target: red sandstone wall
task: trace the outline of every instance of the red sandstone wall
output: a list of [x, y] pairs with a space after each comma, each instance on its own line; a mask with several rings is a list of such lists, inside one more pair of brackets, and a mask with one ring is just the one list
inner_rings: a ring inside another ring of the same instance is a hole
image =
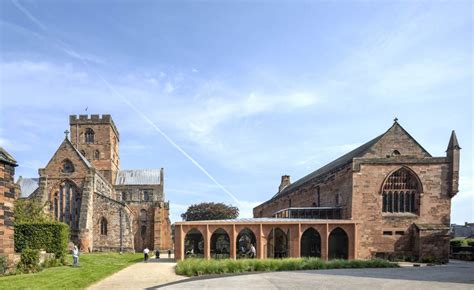
[[[350, 164], [337, 171], [329, 174], [320, 179], [311, 181], [298, 188], [293, 192], [276, 199], [268, 203], [257, 206], [254, 210], [254, 217], [271, 217], [273, 213], [279, 210], [290, 207], [290, 199], [291, 201], [291, 207], [309, 207], [314, 206], [331, 207], [336, 206], [336, 193], [340, 196], [339, 200], [340, 202], [339, 206], [343, 207], [342, 218], [347, 219], [351, 217], [352, 201], [351, 191], [352, 189], [352, 168]], [[320, 204], [317, 203], [317, 189], [318, 185], [320, 189]]]
[[[359, 228], [359, 258], [369, 258], [376, 252], [395, 252], [411, 254], [414, 246], [412, 227], [412, 223], [432, 223], [449, 225], [451, 200], [447, 193], [447, 174], [448, 168], [447, 164], [415, 164], [407, 166], [417, 174], [423, 186], [423, 192], [419, 201], [419, 214], [401, 213], [382, 213], [382, 204], [381, 187], [386, 177], [393, 171], [402, 166], [398, 164], [386, 165], [360, 165], [360, 172], [354, 172], [353, 183], [353, 191], [354, 199], [352, 208], [354, 217], [362, 222]], [[387, 236], [383, 235], [383, 231], [404, 231], [405, 235], [397, 235]]]
[[7, 262], [9, 267], [13, 266], [14, 244], [13, 214], [14, 202], [18, 194], [18, 189], [14, 182], [14, 169], [11, 165], [0, 163], [0, 255], [7, 257]]

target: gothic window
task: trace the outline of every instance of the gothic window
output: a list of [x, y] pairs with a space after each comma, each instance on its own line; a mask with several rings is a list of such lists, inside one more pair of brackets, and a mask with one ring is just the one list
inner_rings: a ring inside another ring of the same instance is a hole
[[151, 194], [149, 190], [144, 190], [143, 193], [143, 201], [147, 202], [151, 200]]
[[99, 150], [95, 150], [94, 155], [94, 160], [99, 160], [100, 156], [100, 154]]
[[89, 144], [94, 143], [94, 132], [91, 128], [87, 128], [85, 134], [85, 142]]
[[127, 193], [126, 192], [122, 192], [121, 194], [122, 198], [122, 201], [126, 201], [127, 199]]
[[402, 213], [404, 212], [417, 213], [417, 206], [416, 202], [420, 192], [421, 192], [421, 186], [415, 174], [405, 168], [401, 168], [390, 175], [385, 182], [382, 189], [382, 211], [385, 212]]
[[69, 225], [72, 233], [76, 233], [79, 228], [79, 223], [81, 203], [81, 195], [78, 191], [76, 186], [72, 183], [68, 181], [64, 181], [59, 187], [59, 191], [54, 194], [54, 198], [53, 207], [54, 218], [59, 221], [63, 222]]
[[62, 173], [73, 173], [74, 171], [74, 167], [72, 163], [69, 159], [64, 159], [62, 163]]
[[146, 233], [146, 227], [147, 226], [143, 225], [141, 227], [141, 236], [144, 240]]
[[102, 217], [100, 221], [100, 234], [103, 235], [107, 235], [107, 219], [104, 217]]

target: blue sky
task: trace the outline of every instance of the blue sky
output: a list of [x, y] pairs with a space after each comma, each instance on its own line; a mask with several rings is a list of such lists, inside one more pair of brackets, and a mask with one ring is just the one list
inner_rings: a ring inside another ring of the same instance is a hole
[[0, 142], [19, 162], [17, 176], [37, 177], [37, 168], [44, 167], [63, 139], [69, 114], [96, 113], [111, 113], [121, 135], [120, 150], [122, 169], [165, 167], [165, 193], [171, 204], [171, 219], [176, 222], [189, 204], [205, 201], [219, 201], [239, 206], [242, 217], [250, 217], [252, 207], [276, 194], [281, 175], [289, 174], [294, 181], [383, 132], [392, 125], [394, 116], [434, 156], [444, 156], [451, 130], [455, 129], [462, 149], [460, 191], [452, 203], [452, 222], [474, 221], [472, 105], [473, 87], [473, 7], [470, 1], [133, 1], [0, 1]]

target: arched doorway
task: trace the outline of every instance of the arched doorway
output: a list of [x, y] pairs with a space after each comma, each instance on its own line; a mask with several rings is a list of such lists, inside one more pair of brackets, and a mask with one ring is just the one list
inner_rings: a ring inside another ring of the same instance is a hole
[[193, 257], [197, 257], [202, 258], [204, 255], [204, 240], [203, 236], [200, 231], [194, 228], [193, 228], [187, 234], [186, 233], [184, 245], [185, 243], [185, 256], [186, 258]]
[[342, 229], [338, 227], [332, 231], [329, 237], [329, 259], [348, 259], [348, 237], [345, 231]]
[[229, 236], [226, 231], [221, 228], [219, 228], [212, 234], [211, 239], [210, 249], [212, 258], [217, 259], [229, 258], [230, 254], [230, 240]]
[[268, 237], [267, 244], [267, 257], [270, 258], [284, 258], [288, 256], [288, 239], [287, 235], [284, 231], [279, 228], [273, 228]]
[[318, 232], [313, 228], [308, 228], [303, 234], [301, 238], [300, 247], [300, 251], [301, 257], [321, 257], [321, 238]]
[[256, 241], [256, 237], [254, 233], [249, 229], [248, 228], [244, 228], [244, 229], [240, 231], [237, 237], [236, 249], [237, 257], [238, 258], [254, 258], [256, 257], [252, 257], [252, 253], [251, 249], [252, 245], [255, 249], [257, 248]]

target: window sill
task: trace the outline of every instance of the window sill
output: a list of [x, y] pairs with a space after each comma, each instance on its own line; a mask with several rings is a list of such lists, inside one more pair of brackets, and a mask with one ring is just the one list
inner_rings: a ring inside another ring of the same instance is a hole
[[412, 213], [382, 213], [382, 217], [402, 217], [411, 218], [415, 218], [419, 217], [418, 214]]

